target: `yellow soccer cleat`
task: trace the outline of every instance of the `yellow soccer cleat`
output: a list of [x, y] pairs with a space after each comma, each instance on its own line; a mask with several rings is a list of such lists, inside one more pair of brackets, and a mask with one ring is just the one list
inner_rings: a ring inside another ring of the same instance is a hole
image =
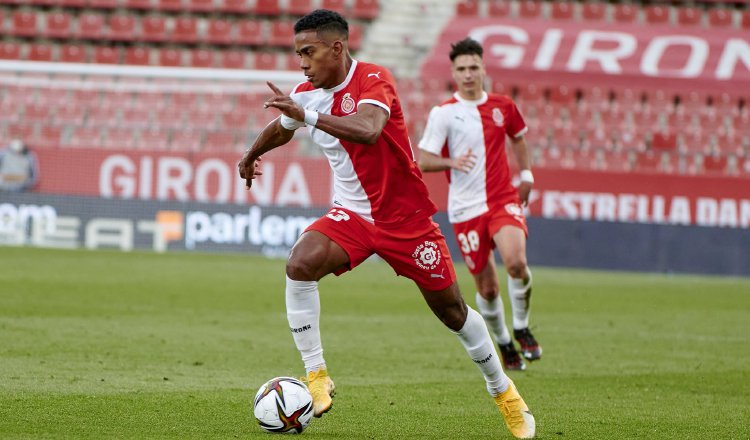
[[328, 375], [327, 370], [322, 368], [316, 371], [312, 371], [308, 373], [307, 378], [308, 388], [312, 396], [313, 402], [313, 413], [315, 417], [320, 417], [331, 409], [332, 405], [332, 398], [335, 393], [335, 386], [333, 381]]
[[508, 389], [494, 397], [495, 402], [503, 416], [507, 427], [516, 438], [526, 439], [535, 437], [535, 420], [532, 414], [517, 390], [513, 382], [510, 381]]

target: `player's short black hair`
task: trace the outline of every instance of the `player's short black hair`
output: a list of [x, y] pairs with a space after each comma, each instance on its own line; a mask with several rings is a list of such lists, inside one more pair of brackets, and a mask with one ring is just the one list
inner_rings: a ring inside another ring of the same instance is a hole
[[464, 55], [477, 55], [481, 58], [483, 54], [483, 49], [480, 43], [473, 39], [469, 37], [455, 43], [451, 44], [451, 51], [449, 54], [450, 60], [454, 61], [457, 56]]
[[294, 30], [295, 34], [305, 31], [314, 30], [318, 32], [333, 32], [338, 34], [345, 38], [348, 38], [349, 28], [347, 21], [341, 15], [334, 11], [323, 9], [317, 9], [304, 16], [297, 21], [294, 26]]

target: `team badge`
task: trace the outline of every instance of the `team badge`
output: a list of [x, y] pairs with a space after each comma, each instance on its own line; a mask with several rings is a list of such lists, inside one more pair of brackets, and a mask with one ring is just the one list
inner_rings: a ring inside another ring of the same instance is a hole
[[415, 250], [411, 255], [414, 260], [416, 265], [422, 269], [427, 270], [435, 269], [440, 263], [442, 257], [441, 252], [437, 244], [431, 241], [425, 241], [425, 242], [417, 246]]
[[494, 108], [492, 112], [493, 121], [494, 121], [496, 125], [500, 127], [503, 126], [504, 122], [504, 117], [500, 109], [498, 108]]
[[354, 100], [350, 95], [350, 93], [346, 93], [343, 97], [341, 103], [341, 110], [345, 113], [350, 113], [354, 110], [355, 106], [355, 102]]

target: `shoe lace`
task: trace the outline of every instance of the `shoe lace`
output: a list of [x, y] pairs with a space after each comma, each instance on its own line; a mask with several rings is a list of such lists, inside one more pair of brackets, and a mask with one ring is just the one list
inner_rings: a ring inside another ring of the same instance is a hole
[[505, 418], [511, 426], [515, 427], [524, 424], [524, 420], [523, 416], [521, 412], [517, 407], [517, 402], [521, 400], [518, 398], [512, 398], [500, 403], [500, 408]]

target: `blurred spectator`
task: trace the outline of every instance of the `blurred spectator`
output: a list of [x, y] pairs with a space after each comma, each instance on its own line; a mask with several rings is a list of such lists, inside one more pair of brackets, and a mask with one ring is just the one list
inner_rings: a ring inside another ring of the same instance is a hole
[[38, 164], [36, 156], [20, 139], [15, 139], [10, 142], [8, 147], [0, 152], [0, 191], [25, 191], [32, 188], [36, 184], [38, 177]]

